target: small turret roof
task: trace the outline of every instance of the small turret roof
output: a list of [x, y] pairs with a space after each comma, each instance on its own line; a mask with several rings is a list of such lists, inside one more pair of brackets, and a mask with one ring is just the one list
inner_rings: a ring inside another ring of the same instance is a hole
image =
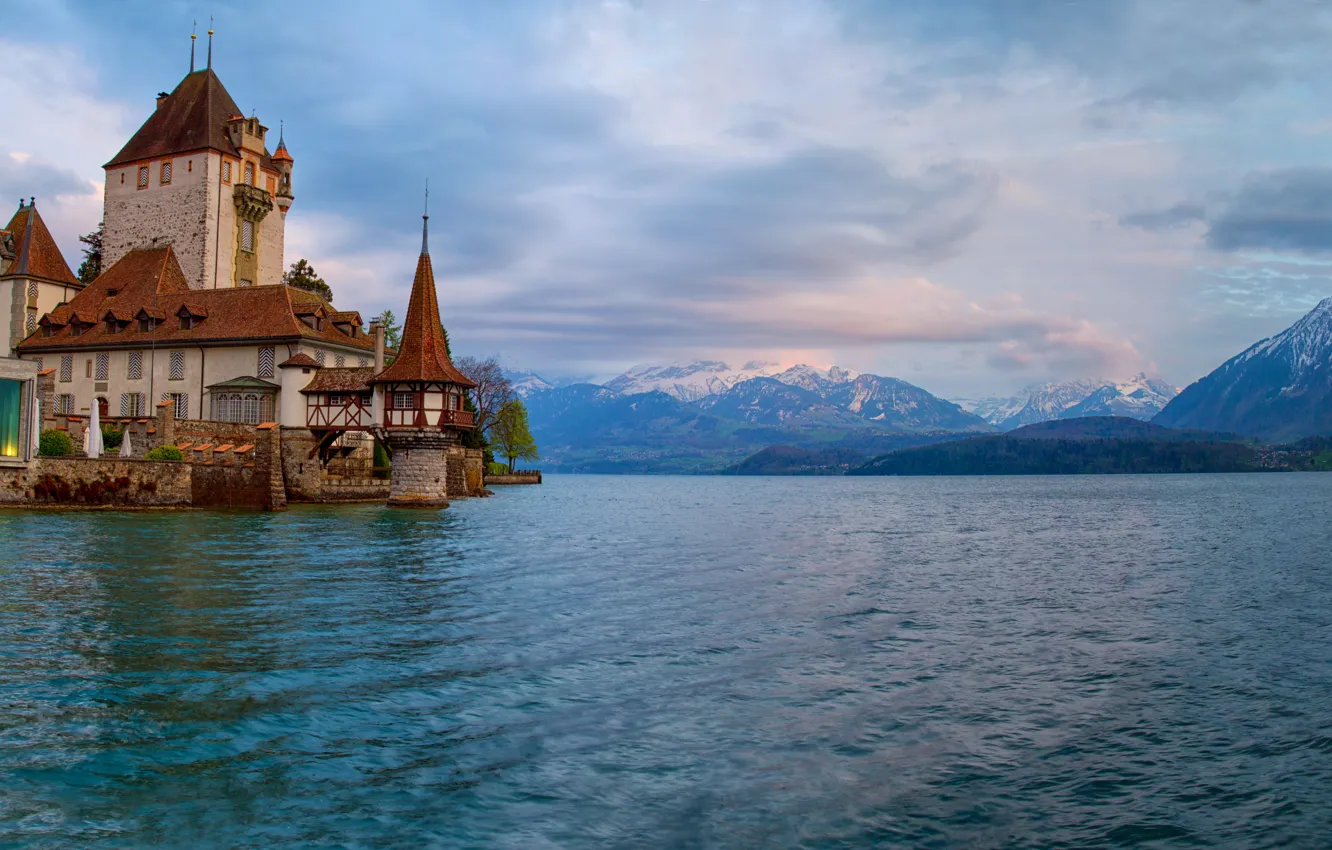
[[33, 204], [22, 205], [4, 229], [10, 232], [14, 240], [15, 260], [5, 275], [31, 277], [79, 287], [84, 285], [74, 276], [37, 209]]

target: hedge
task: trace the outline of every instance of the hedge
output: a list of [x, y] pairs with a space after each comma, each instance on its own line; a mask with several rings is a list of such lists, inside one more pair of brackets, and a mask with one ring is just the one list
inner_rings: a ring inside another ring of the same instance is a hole
[[45, 457], [60, 457], [72, 455], [74, 450], [73, 441], [67, 432], [54, 429], [48, 429], [41, 432], [39, 439], [39, 455]]
[[184, 461], [184, 456], [180, 449], [174, 446], [160, 446], [149, 451], [145, 455], [143, 459], [153, 461]]

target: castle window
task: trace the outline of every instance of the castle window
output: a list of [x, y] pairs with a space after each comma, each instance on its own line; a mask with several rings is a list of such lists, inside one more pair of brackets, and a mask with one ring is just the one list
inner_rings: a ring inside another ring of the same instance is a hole
[[26, 320], [26, 330], [30, 335], [36, 328], [37, 316], [36, 312], [28, 312]]
[[367, 358], [362, 357], [358, 359], [358, 366], [363, 368], [369, 366], [369, 362]]
[[139, 168], [138, 183], [138, 188], [141, 189], [147, 188], [149, 184], [149, 167], [145, 165]]
[[266, 185], [267, 191], [271, 194], [273, 194], [275, 190], [275, 181], [274, 177], [270, 176], [266, 178]]
[[227, 184], [231, 183], [232, 177], [232, 164], [230, 161], [224, 160], [221, 165], [221, 178], [223, 183]]
[[56, 400], [56, 413], [68, 415], [74, 413], [74, 396], [71, 394], [59, 394]]
[[270, 422], [274, 420], [273, 409], [273, 396], [270, 394], [265, 394], [260, 398], [259, 409], [259, 418], [260, 422]]
[[123, 186], [125, 179], [125, 173], [121, 171], [120, 178], [120, 182]]
[[133, 351], [129, 354], [127, 374], [127, 379], [132, 381], [142, 379], [142, 352], [138, 351]]
[[393, 408], [398, 409], [414, 409], [415, 395], [413, 392], [396, 391], [392, 393]]
[[258, 377], [263, 378], [272, 378], [274, 374], [275, 350], [273, 347], [260, 347], [258, 355]]
[[169, 161], [162, 163], [160, 174], [160, 183], [164, 185], [171, 183], [172, 165], [171, 161]]
[[337, 354], [335, 357], [335, 367], [341, 368], [345, 366], [345, 356], [341, 354]]
[[151, 332], [155, 327], [155, 322], [153, 318], [145, 314], [140, 316], [139, 321], [139, 332]]
[[192, 159], [187, 161], [187, 172], [191, 172], [192, 174]]
[[188, 418], [189, 410], [189, 398], [188, 393], [180, 393], [174, 392], [169, 394], [170, 401], [173, 403], [175, 419], [184, 419]]
[[245, 184], [253, 186], [254, 184], [254, 166], [252, 162], [246, 162], [244, 166], [244, 180]]
[[60, 382], [68, 382], [72, 381], [72, 373], [73, 355], [65, 355], [61, 357], [60, 374]]
[[109, 367], [109, 354], [105, 353], [100, 353], [96, 355], [95, 380], [104, 381], [108, 379]]
[[241, 250], [253, 253], [253, 222], [248, 220], [243, 220], [241, 226]]
[[29, 299], [35, 299], [38, 295], [38, 284], [34, 281], [30, 281], [27, 288], [27, 294]]
[[59, 328], [53, 323], [47, 323], [43, 328], [42, 335], [45, 337], [54, 337], [58, 332]]
[[322, 350], [317, 350], [314, 356], [316, 360], [320, 366], [324, 366], [326, 361], [326, 352]]
[[180, 325], [180, 329], [185, 330], [189, 330], [198, 326], [203, 321], [200, 317], [187, 313], [179, 316]]
[[108, 334], [118, 334], [123, 330], [127, 323], [121, 322], [113, 318], [108, 318], [106, 321], [106, 330]]
[[145, 415], [145, 401], [144, 394], [135, 392], [137, 393], [122, 393], [120, 400], [120, 417], [140, 417]]
[[169, 358], [169, 380], [184, 380], [184, 352], [178, 351], [171, 351]]
[[244, 397], [243, 404], [243, 413], [241, 421], [251, 424], [259, 424], [259, 397], [255, 394], [248, 394]]
[[252, 285], [252, 281], [248, 279], [240, 279], [238, 283], [239, 287], [246, 288], [244, 287], [249, 287]]
[[93, 360], [87, 359], [85, 365], [85, 378], [93, 378]]

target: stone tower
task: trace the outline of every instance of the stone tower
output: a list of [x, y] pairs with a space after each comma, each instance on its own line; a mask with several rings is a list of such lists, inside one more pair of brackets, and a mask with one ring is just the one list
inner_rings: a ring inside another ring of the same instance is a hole
[[284, 222], [292, 201], [292, 158], [283, 140], [271, 156], [266, 147], [267, 128], [255, 117], [245, 117], [209, 65], [207, 69], [190, 72], [172, 92], [159, 94], [155, 111], [113, 159], [105, 165], [103, 264], [108, 268], [132, 249], [171, 246], [192, 289], [279, 284], [284, 268]]
[[462, 468], [450, 469], [446, 450], [460, 441], [462, 431], [473, 427], [472, 413], [463, 409], [465, 392], [476, 385], [459, 372], [452, 364], [440, 316], [427, 236], [428, 216], [424, 216], [422, 250], [419, 258], [397, 356], [393, 363], [371, 379], [376, 414], [375, 435], [393, 451], [389, 506], [446, 507], [449, 476], [455, 477], [455, 489], [462, 490]]
[[26, 206], [20, 198], [18, 210], [0, 232], [0, 357], [13, 356], [13, 347], [36, 330], [40, 316], [67, 302], [84, 287], [69, 267], [37, 209], [35, 197]]

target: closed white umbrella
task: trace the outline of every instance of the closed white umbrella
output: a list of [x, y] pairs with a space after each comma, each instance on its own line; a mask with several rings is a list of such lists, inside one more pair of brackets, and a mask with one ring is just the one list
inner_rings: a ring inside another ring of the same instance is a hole
[[127, 428], [123, 433], [119, 454], [120, 458], [132, 458], [131, 433]]
[[381, 427], [383, 418], [383, 397], [385, 390], [380, 387], [375, 387], [372, 392], [371, 427]]
[[85, 424], [83, 434], [82, 450], [87, 457], [90, 447], [90, 430]]
[[31, 452], [33, 456], [37, 455], [39, 451], [41, 426], [42, 420], [40, 406], [40, 398], [34, 398], [33, 412], [30, 430], [31, 432]]
[[87, 441], [87, 457], [93, 458], [101, 456], [103, 445], [100, 428], [99, 405], [95, 398], [92, 406]]

